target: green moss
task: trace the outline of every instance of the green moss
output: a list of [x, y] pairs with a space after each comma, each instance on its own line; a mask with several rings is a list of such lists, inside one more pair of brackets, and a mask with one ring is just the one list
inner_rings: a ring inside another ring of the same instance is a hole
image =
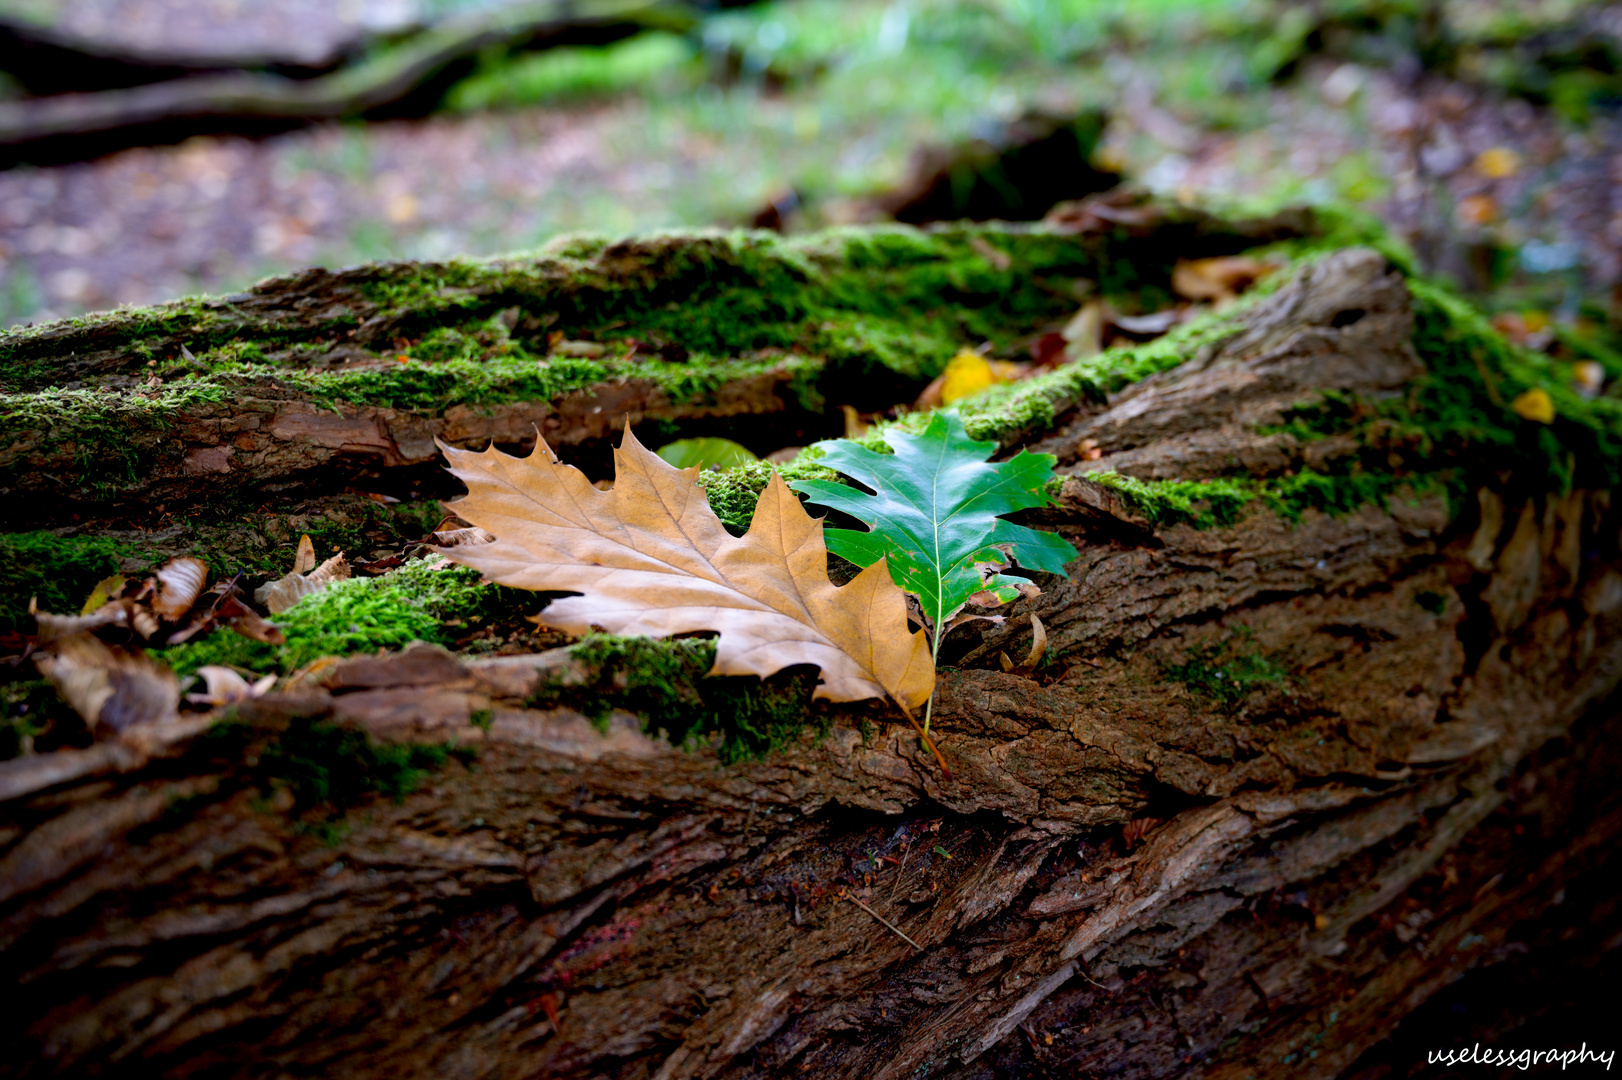
[[803, 454], [794, 461], [779, 466], [764, 462], [755, 462], [721, 471], [707, 471], [700, 474], [698, 482], [705, 491], [711, 508], [730, 530], [740, 535], [747, 531], [760, 495], [768, 484], [773, 471], [777, 472], [786, 483], [803, 479], [839, 480], [839, 473], [815, 464], [814, 456]]
[[1257, 495], [1256, 483], [1243, 479], [1222, 479], [1207, 481], [1147, 481], [1122, 475], [1111, 470], [1087, 473], [1085, 477], [1119, 494], [1130, 507], [1152, 523], [1158, 525], [1188, 524], [1200, 529], [1235, 523]]
[[337, 808], [350, 807], [372, 793], [380, 794], [398, 803], [415, 789], [427, 773], [443, 766], [450, 755], [445, 746], [377, 743], [362, 730], [320, 722], [293, 722], [282, 735], [259, 753], [257, 769], [269, 784], [291, 789], [298, 809], [321, 805]]
[[[1167, 294], [1171, 259], [1131, 237], [1067, 236], [1036, 227], [955, 226], [928, 232], [899, 227], [837, 230], [793, 240], [759, 232], [697, 233], [614, 242], [573, 239], [529, 259], [370, 266], [342, 272], [343, 286], [357, 301], [324, 309], [314, 324], [265, 322], [222, 301], [193, 300], [54, 325], [50, 333], [0, 333], [0, 382], [11, 390], [0, 426], [0, 442], [32, 440], [60, 450], [62, 479], [97, 501], [108, 502], [137, 477], [179, 472], [182, 446], [166, 436], [179, 412], [204, 412], [233, 397], [303, 398], [336, 408], [367, 405], [439, 414], [455, 406], [487, 407], [515, 401], [545, 401], [604, 382], [647, 379], [677, 402], [701, 401], [735, 380], [786, 370], [790, 393], [805, 409], [818, 410], [831, 391], [861, 407], [878, 407], [910, 396], [965, 344], [1014, 353], [1032, 330], [1071, 315], [1082, 292], [1103, 293], [1124, 311], [1157, 306]], [[1007, 434], [1044, 425], [1078, 392], [1096, 394], [1171, 361], [1151, 348], [1028, 385], [982, 404], [970, 430]], [[306, 359], [328, 351], [363, 320], [389, 326], [379, 340], [405, 341], [374, 362], [320, 372]], [[43, 361], [77, 354], [96, 357], [71, 376], [84, 382], [127, 381], [156, 371], [169, 381], [145, 394], [47, 388], [61, 374]], [[548, 333], [603, 343], [609, 351], [601, 360], [542, 358]], [[1200, 250], [1239, 250], [1246, 241], [1204, 230]], [[1192, 344], [1198, 333], [1184, 329], [1176, 341]], [[186, 343], [197, 359], [177, 359]]]
[[1414, 497], [1445, 488], [1454, 475], [1450, 472], [1404, 475], [1353, 467], [1337, 474], [1326, 474], [1304, 469], [1290, 475], [1268, 478], [1228, 477], [1199, 481], [1147, 481], [1104, 470], [1084, 474], [1088, 478], [1118, 493], [1132, 509], [1154, 525], [1186, 525], [1202, 529], [1234, 524], [1253, 506], [1263, 506], [1290, 521], [1298, 521], [1309, 508], [1333, 515], [1347, 514], [1365, 505], [1387, 506], [1391, 498], [1405, 492]]
[[[1102, 471], [1087, 476], [1117, 491], [1151, 522], [1206, 527], [1231, 523], [1254, 501], [1294, 521], [1310, 508], [1337, 515], [1368, 505], [1386, 506], [1392, 497], [1444, 492], [1455, 506], [1481, 483], [1497, 484], [1505, 473], [1530, 490], [1567, 490], [1575, 485], [1609, 488], [1622, 479], [1622, 401], [1612, 397], [1586, 398], [1574, 391], [1567, 362], [1517, 347], [1494, 331], [1480, 311], [1441, 286], [1419, 278], [1409, 280], [1415, 311], [1414, 346], [1428, 368], [1407, 394], [1377, 398], [1331, 392], [1288, 413], [1283, 424], [1262, 431], [1287, 433], [1304, 442], [1347, 432], [1358, 437], [1358, 451], [1336, 459], [1329, 472], [1306, 470], [1270, 478], [1221, 478], [1204, 481], [1142, 481]], [[1534, 387], [1548, 393], [1555, 406], [1556, 420], [1547, 425], [1523, 418], [1510, 407], [1516, 396]], [[1585, 358], [1604, 348], [1588, 344]]]
[[594, 685], [544, 690], [535, 705], [589, 702], [600, 719], [616, 708], [640, 716], [649, 731], [659, 731], [678, 746], [715, 736], [722, 762], [766, 755], [796, 742], [807, 725], [823, 732], [831, 721], [827, 711], [814, 708], [810, 698], [818, 680], [815, 670], [801, 665], [764, 678], [705, 675], [714, 664], [714, 641], [694, 638], [656, 639], [591, 634], [571, 648], [574, 655], [599, 674]]
[[322, 656], [342, 656], [388, 648], [398, 648], [416, 640], [448, 645], [454, 638], [446, 622], [510, 611], [513, 606], [539, 607], [532, 594], [483, 584], [477, 571], [457, 566], [434, 568], [426, 561], [416, 561], [381, 577], [351, 579], [333, 584], [272, 619], [287, 637], [283, 645], [268, 645], [224, 631], [154, 653], [184, 676], [207, 664], [231, 665], [262, 673], [288, 673]]
[[118, 571], [122, 560], [130, 553], [125, 545], [102, 537], [65, 538], [46, 532], [0, 534], [0, 634], [20, 630], [28, 621], [27, 610], [31, 598], [37, 600], [39, 610], [60, 614], [77, 614], [96, 582]]
[[1275, 657], [1267, 656], [1256, 650], [1248, 630], [1243, 630], [1217, 645], [1195, 647], [1189, 651], [1183, 663], [1164, 667], [1164, 675], [1213, 702], [1226, 713], [1234, 713], [1254, 691], [1266, 686], [1283, 683], [1289, 672]]
[[0, 411], [0, 443], [32, 441], [35, 454], [55, 449], [67, 458], [82, 487], [99, 499], [153, 468], [160, 455], [160, 437], [172, 429], [179, 415], [225, 399], [229, 388], [217, 383], [186, 379], [143, 394], [113, 390], [55, 389], [5, 395], [5, 409]]
[[542, 53], [517, 56], [507, 54], [484, 60], [473, 75], [453, 86], [444, 103], [452, 112], [512, 107], [615, 94], [637, 89], [650, 90], [678, 79], [681, 86], [694, 80], [678, 78], [695, 58], [692, 42], [673, 33], [647, 32], [608, 46], [551, 48]]
[[[1428, 369], [1407, 394], [1379, 399], [1341, 394], [1326, 395], [1289, 413], [1278, 429], [1305, 441], [1333, 434], [1354, 433], [1364, 448], [1333, 481], [1341, 488], [1333, 497], [1340, 506], [1357, 490], [1370, 502], [1405, 483], [1417, 491], [1444, 488], [1455, 501], [1469, 490], [1509, 473], [1530, 490], [1566, 490], [1575, 485], [1608, 488], [1622, 479], [1622, 400], [1606, 397], [1587, 399], [1573, 389], [1567, 363], [1514, 345], [1492, 329], [1481, 312], [1450, 291], [1424, 279], [1410, 279], [1415, 315], [1414, 346]], [[1520, 417], [1510, 406], [1520, 393], [1541, 388], [1554, 403], [1556, 418], [1550, 425]], [[1296, 483], [1295, 501], [1312, 498], [1310, 481]]]
[[1420, 591], [1415, 594], [1414, 598], [1416, 603], [1423, 609], [1437, 616], [1444, 615], [1447, 605], [1447, 597], [1443, 594], [1431, 591]]
[[[1492, 329], [1480, 311], [1441, 286], [1419, 279], [1409, 282], [1415, 299], [1415, 346], [1430, 369], [1416, 404], [1388, 403], [1381, 411], [1407, 423], [1439, 449], [1467, 454], [1479, 471], [1513, 468], [1525, 474], [1542, 476], [1546, 484], [1561, 490], [1574, 485], [1612, 488], [1622, 477], [1622, 400], [1613, 397], [1585, 398], [1571, 387], [1569, 369], [1560, 361], [1513, 345]], [[1521, 418], [1508, 406], [1517, 395], [1536, 386], [1549, 394], [1557, 417], [1549, 426]]]
[[362, 730], [307, 717], [294, 717], [282, 728], [265, 728], [230, 719], [217, 724], [198, 740], [197, 751], [223, 763], [243, 782], [259, 789], [266, 800], [275, 791], [287, 791], [292, 797], [291, 813], [299, 830], [333, 844], [349, 831], [345, 813], [378, 794], [398, 803], [415, 790], [429, 774], [444, 767], [454, 756], [467, 764], [474, 756], [471, 749], [445, 745], [379, 742]]

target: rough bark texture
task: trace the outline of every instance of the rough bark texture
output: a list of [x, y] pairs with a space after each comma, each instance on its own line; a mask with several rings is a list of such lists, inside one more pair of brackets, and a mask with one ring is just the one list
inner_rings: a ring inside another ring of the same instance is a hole
[[[539, 686], [583, 677], [570, 653], [464, 661], [430, 649], [351, 661], [244, 710], [248, 745], [202, 736], [212, 717], [0, 765], [0, 946], [20, 991], [2, 1021], [8, 1074], [657, 1077], [1337, 1076], [1439, 987], [1521, 949], [1557, 905], [1579, 905], [1592, 940], [1615, 942], [1622, 915], [1605, 869], [1622, 831], [1614, 691], [1622, 674], [1622, 523], [1607, 491], [1479, 493], [1461, 509], [1430, 495], [1292, 522], [1258, 509], [1226, 528], [1157, 527], [1082, 473], [1045, 520], [1082, 550], [1068, 575], [963, 652], [941, 681], [935, 725], [949, 780], [914, 735], [877, 709], [843, 712], [830, 732], [761, 762], [722, 766], [711, 751], [672, 748], [620, 713], [601, 731], [576, 710], [526, 707]], [[1069, 457], [1089, 438], [1142, 476], [1284, 471], [1327, 449], [1255, 430], [1317, 390], [1398, 391], [1421, 372], [1403, 280], [1370, 252], [1325, 259], [1251, 313], [1244, 328], [1099, 406], [1078, 406], [1043, 445]], [[294, 828], [287, 789], [263, 801], [259, 754], [310, 716], [398, 742], [476, 747], [401, 800], [365, 803], [330, 843]], [[1059, 660], [1032, 678], [992, 669], [1030, 633], [1026, 611], [1040, 614]], [[1222, 686], [1224, 656], [1261, 659], [1268, 677]]]

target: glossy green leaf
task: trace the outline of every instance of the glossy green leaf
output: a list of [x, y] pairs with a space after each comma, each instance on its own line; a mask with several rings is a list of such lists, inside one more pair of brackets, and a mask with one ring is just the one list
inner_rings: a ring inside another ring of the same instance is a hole
[[980, 589], [1012, 590], [1021, 580], [993, 570], [1012, 559], [1022, 567], [1064, 574], [1066, 561], [1076, 556], [1076, 549], [1064, 539], [1006, 521], [1001, 515], [1051, 502], [1042, 487], [1053, 475], [1054, 456], [1023, 451], [1007, 462], [988, 462], [997, 444], [970, 439], [956, 411], [938, 411], [920, 436], [894, 432], [884, 435], [894, 454], [882, 454], [845, 439], [815, 444], [824, 454], [818, 462], [870, 488], [871, 494], [830, 481], [804, 480], [789, 485], [817, 504], [843, 512], [869, 525], [869, 532], [826, 528], [825, 536], [829, 550], [865, 568], [884, 556], [895, 583], [918, 597], [925, 614], [938, 629]]
[[667, 444], [656, 451], [658, 456], [675, 468], [687, 468], [692, 467], [725, 469], [758, 461], [757, 456], [740, 444], [724, 438], [711, 437], [682, 439]]

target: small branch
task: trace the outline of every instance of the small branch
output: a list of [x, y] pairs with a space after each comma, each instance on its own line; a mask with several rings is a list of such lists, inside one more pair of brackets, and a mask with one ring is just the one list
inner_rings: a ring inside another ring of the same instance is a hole
[[920, 953], [924, 951], [923, 947], [861, 900], [848, 893], [841, 893], [842, 898], [850, 901], [858, 906]]

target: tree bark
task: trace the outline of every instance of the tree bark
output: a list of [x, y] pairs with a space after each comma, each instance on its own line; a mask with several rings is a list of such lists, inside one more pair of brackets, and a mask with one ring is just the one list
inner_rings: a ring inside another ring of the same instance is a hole
[[[1275, 430], [1286, 409], [1322, 394], [1399, 395], [1425, 373], [1405, 280], [1373, 252], [1355, 248], [1316, 262], [1181, 364], [1098, 402], [1072, 401], [1051, 427], [1018, 440], [1057, 453], [1070, 477], [1042, 523], [1075, 541], [1081, 556], [997, 629], [964, 635], [940, 684], [934, 732], [949, 778], [912, 731], [876, 705], [839, 708], [828, 731], [761, 761], [722, 765], [713, 748], [679, 749], [643, 731], [660, 719], [613, 712], [602, 730], [579, 707], [530, 705], [540, 687], [579, 684], [593, 674], [569, 651], [479, 660], [425, 648], [347, 662], [243, 708], [228, 740], [201, 714], [70, 750], [0, 762], [0, 943], [19, 990], [1, 1025], [11, 1075], [727, 1077], [1338, 1076], [1438, 988], [1522, 949], [1551, 918], [1612, 943], [1622, 919], [1608, 865], [1622, 830], [1614, 692], [1622, 675], [1622, 522], [1607, 490], [1537, 491], [1519, 482], [1479, 488], [1460, 507], [1433, 493], [1291, 519], [1257, 506], [1226, 527], [1158, 524], [1087, 472], [1090, 447], [1139, 478], [1287, 473], [1351, 451], [1333, 439], [1306, 442]], [[312, 719], [391, 744], [457, 743], [477, 756], [452, 760], [399, 802], [373, 798], [324, 838], [299, 828], [294, 794], [264, 783], [263, 758]], [[1030, 631], [1039, 616], [1057, 660], [1030, 676], [999, 670], [998, 652], [1021, 656]], [[1265, 662], [1268, 679], [1238, 680], [1240, 656]]]

